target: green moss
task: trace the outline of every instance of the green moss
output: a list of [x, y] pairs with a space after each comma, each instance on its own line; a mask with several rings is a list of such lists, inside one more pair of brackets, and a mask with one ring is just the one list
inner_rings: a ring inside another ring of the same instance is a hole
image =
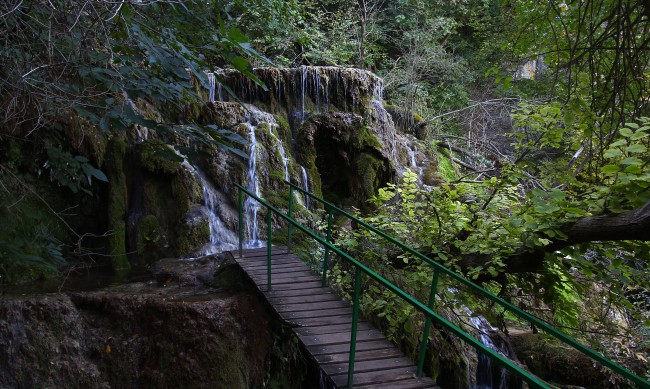
[[126, 152], [126, 142], [121, 138], [117, 137], [113, 137], [108, 145], [104, 169], [107, 175], [109, 182], [107, 211], [108, 209], [108, 224], [113, 231], [108, 243], [111, 256], [111, 264], [114, 269], [130, 268], [130, 264], [126, 255], [126, 232], [125, 217], [127, 210], [127, 190], [126, 177], [124, 171], [124, 159]]
[[358, 149], [362, 149], [368, 147], [374, 148], [378, 150], [382, 150], [382, 146], [379, 140], [375, 134], [373, 134], [369, 127], [364, 125], [358, 133], [357, 132], [358, 136], [354, 145]]
[[112, 229], [113, 233], [109, 238], [109, 249], [111, 256], [111, 265], [113, 269], [123, 269], [130, 268], [130, 263], [126, 255], [126, 226], [124, 221], [117, 221], [113, 223]]
[[181, 223], [179, 227], [176, 239], [175, 246], [176, 255], [181, 256], [189, 254], [206, 243], [210, 241], [210, 232], [208, 220], [202, 220], [193, 225], [189, 225], [185, 223]]
[[274, 115], [275, 120], [278, 125], [277, 130], [279, 136], [283, 141], [284, 142], [289, 142], [291, 139], [291, 133], [290, 126], [287, 120], [284, 116], [280, 115]]
[[364, 197], [357, 197], [360, 198], [368, 198], [374, 195], [379, 185], [386, 184], [378, 182], [377, 175], [378, 171], [383, 168], [383, 161], [369, 153], [362, 153], [355, 161], [355, 169], [360, 181], [360, 188], [355, 188], [355, 192], [360, 190], [361, 193], [356, 193], [356, 195], [360, 194]]
[[280, 182], [283, 182], [285, 178], [285, 172], [281, 170], [272, 170], [269, 174], [269, 175], [272, 180], [276, 180]]
[[145, 263], [151, 263], [161, 258], [164, 254], [162, 248], [166, 244], [167, 240], [164, 231], [161, 227], [157, 218], [153, 215], [147, 215], [139, 220], [136, 227], [136, 248], [139, 260]]
[[445, 181], [450, 182], [456, 179], [456, 173], [453, 167], [449, 158], [440, 153], [437, 153], [438, 166], [438, 170], [440, 174]]
[[172, 174], [177, 172], [181, 167], [182, 160], [171, 150], [167, 144], [159, 140], [147, 140], [141, 145], [140, 158], [141, 166], [146, 170], [153, 173]]

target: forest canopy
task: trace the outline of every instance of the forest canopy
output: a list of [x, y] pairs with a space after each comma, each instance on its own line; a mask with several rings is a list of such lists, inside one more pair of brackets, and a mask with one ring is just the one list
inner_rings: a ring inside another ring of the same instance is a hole
[[[54, 272], [72, 258], [88, 258], [97, 254], [87, 244], [107, 231], [80, 231], [42, 188], [65, 188], [85, 206], [99, 196], [108, 177], [103, 170], [109, 141], [134, 128], [187, 136], [239, 152], [243, 138], [196, 122], [186, 109], [203, 101], [196, 88], [209, 86], [205, 71], [233, 67], [258, 83], [252, 67], [319, 65], [354, 67], [375, 71], [384, 81], [383, 100], [399, 129], [414, 136], [440, 160], [427, 188], [416, 185], [416, 177], [406, 172], [401, 182], [389, 183], [370, 200], [367, 218], [428, 255], [514, 301], [537, 301], [529, 308], [541, 310], [547, 320], [576, 331], [626, 332], [626, 343], [649, 344], [650, 267], [650, 2], [643, 0], [498, 1], [386, 0], [230, 0], [133, 0], [129, 1], [10, 0], [0, 3], [0, 108], [0, 268], [1, 282], [15, 282], [35, 268]], [[381, 267], [421, 271], [406, 258], [381, 255], [389, 250], [365, 251]], [[604, 304], [625, 312], [625, 325], [602, 313]], [[368, 247], [367, 237], [359, 235], [345, 242], [352, 251]], [[164, 115], [147, 114], [134, 102], [158, 108]], [[639, 364], [643, 359], [630, 352], [622, 356]], [[580, 323], [577, 316], [589, 310], [589, 320]]]

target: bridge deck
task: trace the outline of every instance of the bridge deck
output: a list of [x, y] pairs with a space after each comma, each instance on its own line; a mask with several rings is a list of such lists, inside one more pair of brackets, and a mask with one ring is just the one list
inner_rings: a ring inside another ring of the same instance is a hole
[[[253, 281], [282, 319], [291, 326], [303, 345], [317, 362], [322, 370], [337, 387], [346, 387], [352, 317], [352, 308], [350, 304], [336, 295], [331, 288], [322, 286], [320, 278], [293, 253], [287, 253], [286, 247], [274, 247], [272, 251], [272, 292], [267, 291], [267, 248], [244, 250], [241, 259], [237, 250], [229, 253]], [[354, 388], [437, 388], [431, 378], [416, 378], [416, 366], [366, 320], [360, 319], [358, 323], [357, 341], [354, 374]]]

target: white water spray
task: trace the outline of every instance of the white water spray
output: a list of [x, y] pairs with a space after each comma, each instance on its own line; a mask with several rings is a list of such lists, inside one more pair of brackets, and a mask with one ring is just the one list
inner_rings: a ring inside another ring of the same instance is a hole
[[[305, 191], [309, 192], [309, 185], [308, 176], [306, 170], [302, 165], [301, 167], [302, 183]], [[305, 206], [308, 210], [309, 209], [310, 203], [309, 204], [310, 199], [308, 195], [305, 194], [304, 198]]]
[[[255, 131], [256, 127], [250, 123], [246, 123], [249, 129], [249, 158], [247, 178], [247, 190], [259, 197], [260, 193], [259, 182], [257, 174], [256, 152], [257, 144]], [[249, 222], [247, 226], [248, 235], [250, 240], [244, 244], [248, 248], [257, 248], [262, 247], [263, 242], [258, 239], [258, 223], [257, 216], [260, 204], [254, 199], [247, 195], [244, 205], [244, 210], [246, 217]]]

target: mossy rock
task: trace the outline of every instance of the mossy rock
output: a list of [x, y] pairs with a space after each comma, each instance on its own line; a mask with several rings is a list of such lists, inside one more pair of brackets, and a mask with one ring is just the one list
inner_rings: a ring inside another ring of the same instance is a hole
[[166, 174], [174, 174], [180, 170], [182, 159], [171, 150], [169, 146], [160, 140], [148, 140], [142, 143], [140, 153], [140, 163], [143, 168], [151, 173]]
[[604, 373], [599, 365], [593, 363], [591, 359], [574, 349], [560, 343], [556, 340], [543, 334], [523, 333], [518, 333], [511, 336], [511, 343], [519, 359], [526, 364], [532, 373], [549, 382], [564, 385], [573, 385], [588, 388], [610, 388], [608, 378]]
[[444, 178], [438, 170], [436, 164], [430, 164], [425, 167], [423, 172], [422, 179], [425, 185], [433, 186], [437, 186], [441, 184], [445, 181]]
[[204, 245], [210, 241], [210, 237], [209, 216], [203, 206], [195, 205], [184, 215], [181, 223], [177, 224], [176, 237], [174, 247], [176, 256], [183, 256], [188, 255]]
[[114, 222], [112, 228], [113, 233], [109, 237], [109, 252], [111, 256], [111, 265], [113, 269], [125, 269], [130, 268], [131, 265], [126, 254], [126, 225], [124, 221], [119, 220]]
[[141, 218], [137, 223], [136, 227], [137, 257], [144, 263], [151, 263], [159, 259], [164, 256], [164, 247], [167, 243], [166, 235], [160, 225], [157, 218], [153, 215], [148, 215]]

